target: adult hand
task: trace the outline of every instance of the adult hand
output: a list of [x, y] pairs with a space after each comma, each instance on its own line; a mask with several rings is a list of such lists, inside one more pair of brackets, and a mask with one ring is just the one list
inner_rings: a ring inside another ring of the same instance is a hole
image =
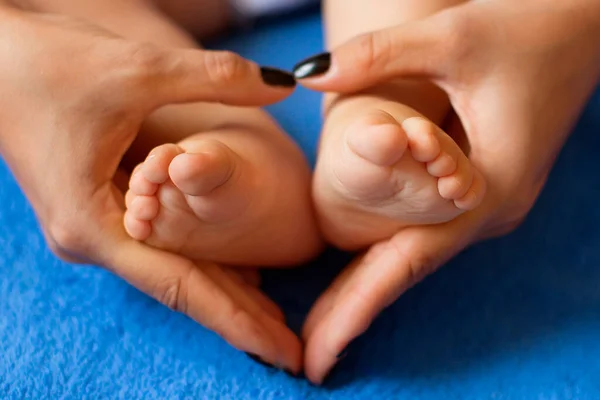
[[488, 195], [479, 208], [443, 225], [407, 228], [385, 242], [376, 244], [365, 254], [354, 261], [318, 300], [306, 321], [303, 334], [306, 342], [305, 371], [311, 381], [320, 383], [348, 344], [366, 330], [376, 315], [405, 291], [469, 244], [479, 240], [506, 233], [517, 226], [532, 206], [568, 134], [598, 82], [600, 74], [600, 1], [582, 0], [555, 2], [543, 0], [528, 1], [504, 0], [500, 1], [472, 2], [446, 10], [420, 21], [357, 37], [332, 52], [300, 63], [294, 70], [303, 85], [321, 91], [349, 93], [395, 78], [425, 78], [436, 83], [447, 92], [455, 113], [445, 128], [451, 135], [467, 137], [471, 162], [487, 177]]
[[299, 341], [285, 326], [280, 310], [253, 286], [211, 263], [195, 263], [173, 254], [151, 248], [128, 237], [123, 228], [124, 199], [114, 182], [121, 159], [135, 137], [142, 122], [152, 111], [166, 104], [193, 101], [217, 101], [239, 105], [262, 105], [280, 100], [289, 94], [295, 83], [290, 75], [270, 69], [260, 69], [257, 65], [230, 53], [193, 50], [170, 50], [124, 40], [96, 27], [62, 17], [28, 13], [0, 7], [0, 151], [32, 204], [52, 250], [64, 260], [102, 265], [168, 306], [186, 314], [206, 327], [213, 330], [238, 349], [255, 354], [269, 362], [295, 372], [301, 368], [301, 347]]

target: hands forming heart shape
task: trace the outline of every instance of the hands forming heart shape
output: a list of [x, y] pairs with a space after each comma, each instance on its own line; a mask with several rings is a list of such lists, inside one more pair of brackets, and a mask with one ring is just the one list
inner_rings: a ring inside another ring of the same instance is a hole
[[[303, 328], [303, 343], [286, 327], [278, 307], [258, 290], [252, 279], [210, 262], [199, 262], [134, 240], [123, 228], [125, 200], [119, 185], [119, 166], [139, 131], [152, 122], [157, 109], [166, 105], [204, 101], [247, 106], [261, 106], [281, 100], [292, 92], [294, 81], [288, 73], [261, 67], [232, 53], [197, 50], [178, 50], [125, 40], [105, 30], [73, 19], [28, 12], [0, 4], [0, 79], [4, 91], [0, 99], [0, 151], [31, 202], [52, 250], [64, 260], [100, 264], [141, 290], [214, 331], [237, 348], [297, 374], [303, 368], [309, 380], [320, 384], [350, 341], [364, 332], [377, 314], [425, 276], [472, 243], [506, 233], [517, 226], [535, 202], [556, 157], [600, 77], [600, 2], [591, 0], [514, 2], [510, 1], [467, 2], [408, 23], [362, 35], [335, 46], [330, 53], [307, 59], [295, 68], [294, 77], [306, 87], [331, 94], [328, 110], [332, 118], [347, 97], [399, 78], [429, 81], [446, 92], [451, 106], [440, 127], [452, 138], [462, 138], [466, 159], [487, 184], [487, 191], [477, 206], [441, 223], [405, 226], [375, 241], [347, 267], [315, 304]], [[328, 164], [319, 160], [317, 174]], [[344, 247], [364, 248], [344, 241]], [[332, 146], [322, 143], [325, 155]]]

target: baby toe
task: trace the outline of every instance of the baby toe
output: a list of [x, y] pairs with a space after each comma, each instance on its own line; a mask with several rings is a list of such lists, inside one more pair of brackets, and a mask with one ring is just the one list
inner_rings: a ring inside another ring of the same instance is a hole
[[132, 190], [128, 190], [125, 194], [124, 199], [125, 197], [125, 205], [126, 209], [129, 209], [134, 198], [135, 199], [138, 195], [133, 192]]
[[132, 194], [130, 195], [139, 195], [146, 196], [155, 194], [158, 189], [158, 185], [150, 181], [146, 178], [142, 172], [142, 164], [140, 164], [134, 171], [131, 176], [129, 184], [129, 189], [131, 189], [127, 192]]
[[183, 149], [179, 146], [174, 144], [166, 144], [157, 147], [151, 151], [147, 158], [144, 162], [141, 170], [144, 177], [150, 182], [157, 184], [165, 183], [169, 177], [168, 169], [171, 162], [177, 155], [183, 153]]
[[442, 151], [432, 162], [427, 163], [427, 170], [430, 175], [437, 177], [442, 177], [450, 175], [456, 171], [457, 167], [457, 157], [446, 151]]
[[472, 210], [481, 204], [485, 195], [486, 189], [486, 182], [483, 176], [479, 171], [475, 170], [474, 175], [473, 181], [471, 185], [466, 194], [462, 197], [454, 201], [455, 206], [462, 210], [467, 211]]
[[457, 167], [454, 173], [447, 176], [442, 177], [438, 179], [438, 192], [442, 198], [450, 200], [455, 200], [465, 196], [472, 184], [474, 176], [474, 171], [469, 161], [463, 154], [457, 161]]
[[149, 221], [153, 219], [158, 215], [159, 211], [159, 199], [155, 196], [138, 196], [132, 199], [128, 208], [128, 212], [130, 212], [132, 216], [140, 220]]
[[441, 131], [437, 126], [430, 121], [420, 117], [412, 117], [403, 121], [402, 126], [408, 138], [408, 143], [413, 157], [416, 161], [428, 163], [437, 158], [440, 154], [441, 150], [441, 146], [439, 138]]
[[124, 216], [124, 226], [126, 231], [133, 239], [142, 241], [147, 239], [151, 235], [152, 231], [151, 223], [148, 221], [141, 220], [133, 216], [131, 212], [127, 211]]

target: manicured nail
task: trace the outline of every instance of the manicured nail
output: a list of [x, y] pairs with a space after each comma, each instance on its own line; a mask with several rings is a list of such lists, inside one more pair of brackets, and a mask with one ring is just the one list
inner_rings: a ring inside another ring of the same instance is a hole
[[313, 77], [324, 74], [329, 70], [331, 63], [331, 54], [327, 52], [313, 56], [302, 61], [295, 65], [293, 69], [294, 77], [297, 79], [301, 79]]
[[345, 348], [338, 354], [336, 356], [336, 362], [324, 379], [322, 384], [325, 385], [331, 380], [332, 376], [334, 376], [336, 371], [338, 371], [338, 367], [339, 365], [342, 361], [348, 354], [351, 348], [351, 347], [356, 340], [358, 338], [355, 338], [347, 344]]
[[349, 350], [353, 344], [356, 339], [356, 338], [352, 340], [351, 340], [345, 347], [336, 357], [336, 358], [338, 361], [344, 358], [348, 355]]
[[275, 68], [267, 67], [261, 67], [260, 70], [262, 79], [265, 84], [272, 86], [291, 88], [296, 86], [296, 81], [294, 77], [291, 73], [281, 70]]
[[340, 352], [336, 357], [336, 358], [338, 361], [344, 358], [348, 355], [348, 348], [346, 348]]
[[271, 369], [275, 369], [276, 367], [273, 365], [265, 361], [261, 358], [258, 355], [246, 352], [245, 354], [251, 359], [259, 364]]
[[338, 365], [339, 367], [339, 363], [336, 363], [331, 369], [328, 373], [323, 379], [321, 386], [327, 386], [334, 378], [336, 374], [339, 370]]

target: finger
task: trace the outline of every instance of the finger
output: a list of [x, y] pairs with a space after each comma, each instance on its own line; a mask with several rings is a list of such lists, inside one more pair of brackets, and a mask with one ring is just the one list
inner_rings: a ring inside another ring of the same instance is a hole
[[[229, 268], [221, 268], [213, 264], [206, 267], [205, 272], [222, 288], [239, 303], [244, 305], [254, 318], [258, 321], [272, 334], [272, 338], [276, 343], [277, 348], [287, 350], [280, 353], [279, 361], [273, 365], [297, 376], [302, 368], [302, 349], [298, 338], [287, 328], [283, 314], [277, 305], [256, 288], [248, 285], [239, 273]], [[260, 362], [266, 362], [259, 355]], [[252, 358], [256, 358], [256, 354], [251, 354]]]
[[[232, 278], [232, 275], [225, 270], [213, 264], [207, 264], [204, 269], [207, 275], [234, 299], [240, 304], [243, 304], [250, 314], [265, 327], [270, 334], [278, 349], [284, 349], [287, 351], [281, 351], [278, 359], [273, 365], [297, 374], [300, 372], [302, 364], [302, 351], [299, 340], [285, 325], [283, 321], [283, 315], [277, 306], [265, 296], [255, 289], [242, 282], [237, 278]], [[278, 318], [274, 318], [269, 312], [262, 307], [265, 303]]]
[[231, 268], [222, 268], [223, 272], [227, 274], [229, 278], [237, 285], [232, 287], [234, 291], [233, 296], [239, 295], [238, 292], [250, 297], [252, 302], [256, 304], [273, 319], [279, 322], [284, 322], [285, 318], [280, 308], [269, 298], [255, 286], [248, 283], [241, 271], [232, 270]]
[[279, 322], [285, 323], [285, 316], [277, 304], [263, 293], [259, 288], [260, 282], [260, 276], [258, 271], [250, 270], [234, 270], [230, 268], [223, 268], [230, 278], [240, 285], [242, 287], [237, 291], [241, 291], [252, 298], [252, 300], [260, 306], [270, 317]]
[[373, 253], [367, 255], [357, 263], [350, 278], [346, 277], [342, 287], [338, 289], [333, 303], [328, 312], [315, 323], [310, 336], [306, 342], [305, 359], [305, 372], [308, 379], [317, 384], [321, 383], [351, 341], [362, 334], [370, 325], [375, 317], [405, 291], [434, 270], [467, 244], [476, 225], [477, 218], [465, 213], [464, 218], [459, 218], [445, 225], [409, 228], [402, 231], [388, 241], [380, 243], [372, 248]]
[[274, 68], [262, 67], [232, 52], [178, 49], [160, 49], [153, 46], [136, 44], [134, 48], [127, 48], [129, 53], [128, 57], [136, 63], [133, 68], [135, 76], [134, 83], [140, 85], [130, 92], [150, 107], [155, 108], [166, 104], [200, 101], [220, 102], [233, 105], [252, 106], [261, 106], [279, 101], [290, 94], [296, 83], [292, 74]]
[[367, 253], [358, 256], [340, 273], [329, 287], [319, 297], [311, 309], [302, 327], [302, 338], [306, 343], [311, 336], [315, 328], [333, 308], [339, 294], [354, 274], [356, 270], [362, 263], [369, 262], [369, 258], [375, 257], [383, 250], [383, 246], [372, 246]]
[[447, 53], [444, 48], [446, 44], [444, 24], [440, 24], [441, 13], [418, 22], [414, 22], [357, 36], [328, 53], [311, 57], [300, 62], [294, 68], [294, 75], [302, 85], [317, 90], [347, 93], [357, 91], [391, 79], [402, 77], [411, 78], [428, 78], [434, 80], [444, 77], [444, 57]]
[[320, 323], [333, 307], [341, 290], [344, 288], [347, 282], [353, 275], [358, 267], [365, 262], [370, 262], [365, 257], [372, 258], [376, 256], [383, 250], [383, 246], [372, 246], [367, 253], [358, 256], [340, 273], [329, 287], [320, 296], [312, 307], [303, 326], [302, 333], [302, 337], [305, 342], [311, 337], [316, 326]]
[[[255, 270], [247, 269], [238, 269], [234, 271], [236, 273], [248, 284], [255, 287], [259, 287], [261, 283], [261, 277], [259, 271]], [[232, 271], [231, 268], [230, 271]]]
[[299, 343], [286, 343], [284, 347], [280, 347], [283, 340], [275, 338], [276, 334], [288, 339], [292, 332], [286, 333], [282, 326], [264, 325], [264, 320], [257, 318], [255, 309], [248, 309], [249, 302], [245, 304], [238, 301], [210, 277], [203, 268], [179, 256], [149, 247], [126, 237], [124, 232], [120, 235], [113, 235], [97, 248], [99, 254], [105, 255], [104, 259], [100, 260], [102, 264], [143, 292], [153, 297], [174, 310], [186, 314], [205, 327], [215, 332], [234, 347], [242, 351], [258, 355], [264, 360], [274, 365], [280, 365], [296, 372], [301, 366]]
[[302, 339], [306, 342], [311, 337], [315, 327], [329, 312], [332, 308], [339, 293], [360, 263], [364, 256], [364, 255], [357, 256], [347, 267], [345, 267], [342, 271], [324, 292], [319, 297], [312, 307], [302, 327]]

